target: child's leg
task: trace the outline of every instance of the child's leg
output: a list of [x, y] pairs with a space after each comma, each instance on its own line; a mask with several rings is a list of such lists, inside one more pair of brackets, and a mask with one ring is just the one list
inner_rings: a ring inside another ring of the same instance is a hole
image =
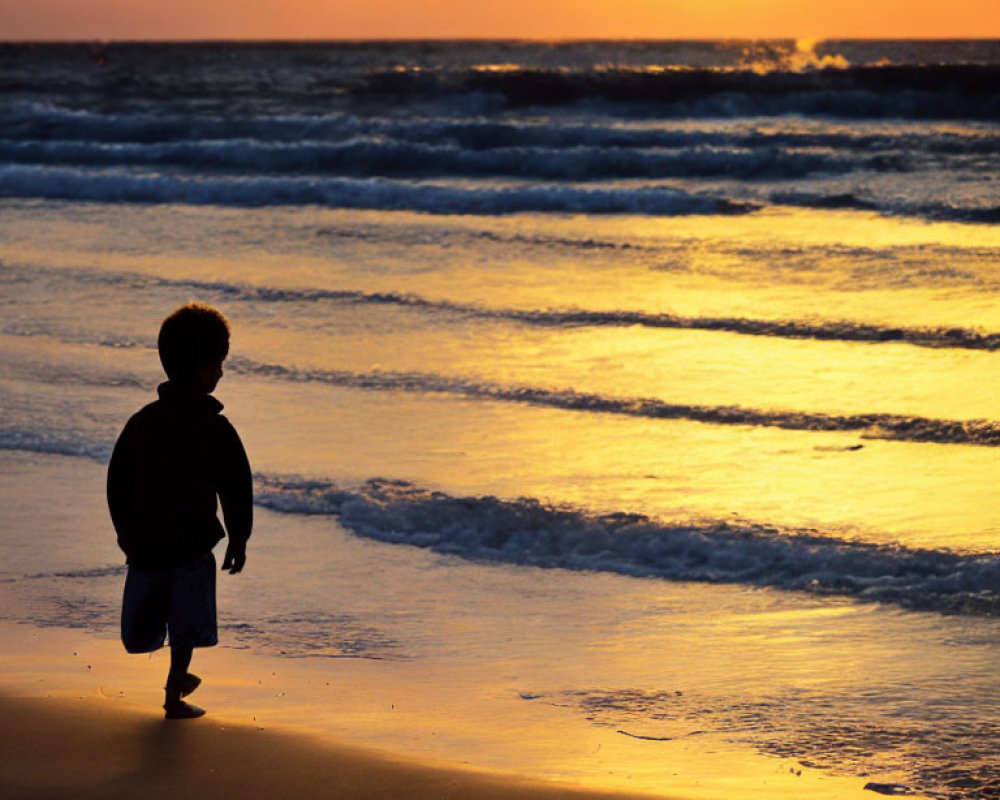
[[181, 698], [194, 690], [201, 680], [187, 671], [191, 661], [193, 652], [193, 645], [189, 642], [171, 643], [171, 664], [166, 683], [164, 708], [168, 719], [190, 719], [200, 717], [205, 713], [203, 709], [185, 702]]
[[184, 687], [184, 681], [193, 656], [193, 647], [190, 643], [182, 642], [170, 642], [171, 658], [170, 667], [165, 687], [166, 693], [165, 705], [175, 705], [180, 702], [182, 691]]
[[215, 600], [215, 560], [210, 552], [204, 556], [191, 563], [174, 568], [171, 572], [170, 607], [167, 626], [171, 649], [171, 662], [167, 680], [165, 706], [168, 718], [185, 719], [205, 714], [203, 710], [184, 702], [182, 698], [195, 690], [202, 681], [188, 671], [194, 647], [211, 646], [217, 644], [217, 634]]

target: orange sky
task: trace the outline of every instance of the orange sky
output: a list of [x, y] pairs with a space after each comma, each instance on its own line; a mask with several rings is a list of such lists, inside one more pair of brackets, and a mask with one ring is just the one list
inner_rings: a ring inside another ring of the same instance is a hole
[[355, 38], [634, 38], [873, 37], [877, 38], [952, 37], [1000, 38], [1000, 0], [487, 0], [159, 0], [0, 0], [0, 40], [23, 39]]

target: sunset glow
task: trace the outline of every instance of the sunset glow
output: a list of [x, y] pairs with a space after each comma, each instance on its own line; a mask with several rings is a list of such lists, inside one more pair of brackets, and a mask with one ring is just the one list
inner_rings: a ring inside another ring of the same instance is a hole
[[532, 39], [629, 38], [749, 38], [819, 36], [834, 38], [988, 38], [1000, 36], [1000, 5], [994, 0], [889, 0], [874, 5], [863, 0], [816, 4], [787, 0], [641, 0], [550, 0], [544, 4], [523, 0], [502, 0], [486, 5], [450, 0], [348, 0], [336, 4], [325, 0], [184, 0], [132, 3], [119, 0], [97, 0], [83, 4], [75, 0], [1, 0], [0, 5], [0, 40], [101, 39], [221, 39], [521, 38]]

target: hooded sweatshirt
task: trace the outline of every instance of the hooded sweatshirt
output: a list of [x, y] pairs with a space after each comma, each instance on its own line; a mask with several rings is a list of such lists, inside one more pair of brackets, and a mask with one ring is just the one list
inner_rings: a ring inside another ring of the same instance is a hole
[[[188, 563], [209, 552], [227, 531], [232, 542], [245, 544], [252, 529], [252, 480], [249, 462], [237, 432], [222, 412], [223, 405], [212, 396], [190, 386], [167, 382], [158, 387], [159, 398], [132, 416], [117, 440], [108, 469], [107, 490], [109, 508], [119, 543], [130, 566], [141, 569], [167, 569]], [[226, 530], [217, 518], [217, 498], [221, 501]]]

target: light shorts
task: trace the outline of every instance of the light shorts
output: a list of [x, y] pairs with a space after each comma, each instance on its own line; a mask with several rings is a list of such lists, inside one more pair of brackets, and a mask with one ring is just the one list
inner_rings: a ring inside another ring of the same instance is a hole
[[218, 643], [216, 612], [216, 564], [214, 555], [210, 552], [194, 561], [175, 568], [163, 570], [141, 570], [129, 566], [124, 589], [121, 622], [121, 638], [128, 653], [146, 653], [162, 648], [169, 633], [170, 644], [188, 644], [193, 647], [209, 647]]

